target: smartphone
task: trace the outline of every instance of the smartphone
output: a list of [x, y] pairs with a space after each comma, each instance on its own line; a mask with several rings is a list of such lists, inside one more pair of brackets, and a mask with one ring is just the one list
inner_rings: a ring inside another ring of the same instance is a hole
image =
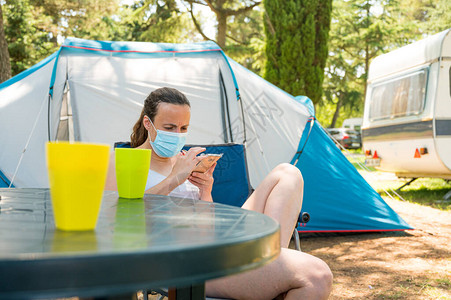
[[223, 156], [222, 152], [221, 154], [206, 154], [198, 156], [202, 158], [202, 160], [200, 160], [194, 169], [193, 172], [198, 172], [203, 173], [207, 171], [211, 166]]

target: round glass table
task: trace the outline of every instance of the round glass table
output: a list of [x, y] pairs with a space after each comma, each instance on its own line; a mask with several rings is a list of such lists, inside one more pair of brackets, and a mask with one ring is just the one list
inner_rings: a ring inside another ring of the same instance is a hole
[[204, 284], [206, 280], [225, 276], [259, 267], [274, 260], [280, 252], [279, 225], [272, 219], [265, 215], [231, 206], [190, 199], [156, 195], [147, 195], [142, 199], [131, 200], [119, 198], [116, 192], [105, 191], [96, 229], [92, 231], [68, 232], [55, 229], [49, 189], [0, 189], [0, 299], [56, 297], [121, 295], [144, 289], [172, 286], [185, 293], [186, 289], [191, 290], [190, 298], [204, 299]]

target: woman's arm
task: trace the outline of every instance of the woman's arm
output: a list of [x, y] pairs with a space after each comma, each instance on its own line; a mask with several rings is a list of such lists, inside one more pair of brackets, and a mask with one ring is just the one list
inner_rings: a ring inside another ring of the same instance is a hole
[[113, 191], [117, 191], [116, 173], [115, 170], [115, 156], [113, 151], [110, 155], [109, 163], [106, 181], [105, 188], [103, 189]]
[[213, 202], [212, 195], [211, 197], [211, 192], [209, 193], [204, 193], [206, 192], [202, 193], [201, 192], [200, 200], [211, 202]]
[[197, 164], [201, 158], [196, 155], [206, 150], [204, 148], [198, 147], [194, 147], [185, 152], [178, 153], [176, 162], [172, 168], [172, 170], [168, 177], [167, 177], [162, 181], [158, 184], [152, 187], [144, 192], [148, 193], [164, 195], [168, 195], [172, 191], [178, 186], [183, 183], [189, 178], [192, 171]]
[[178, 186], [184, 182], [185, 180], [181, 181], [176, 177], [178, 176], [172, 176], [170, 175], [156, 185], [146, 190], [145, 193], [161, 195], [167, 195], [171, 192]]
[[209, 169], [204, 173], [196, 172], [192, 172], [188, 179], [191, 183], [199, 188], [200, 192], [200, 200], [209, 201], [209, 202], [213, 202], [213, 200], [211, 194], [213, 183], [214, 182], [213, 173], [217, 163], [214, 163], [210, 169]]

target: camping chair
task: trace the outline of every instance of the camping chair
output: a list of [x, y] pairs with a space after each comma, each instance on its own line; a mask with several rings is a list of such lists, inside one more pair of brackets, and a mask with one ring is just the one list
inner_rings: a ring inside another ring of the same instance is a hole
[[[212, 191], [212, 198], [216, 202], [241, 207], [253, 191], [253, 189], [250, 184], [245, 149], [244, 144], [228, 143], [227, 144], [205, 145], [186, 145], [183, 150], [187, 150], [192, 147], [203, 147], [207, 149], [204, 153], [218, 154], [223, 153], [223, 157], [218, 162], [213, 174], [215, 179]], [[298, 219], [298, 223], [294, 230], [293, 235], [296, 250], [301, 251], [299, 232], [296, 230], [298, 226], [304, 226], [310, 220], [310, 216], [307, 212], [303, 212]], [[229, 188], [233, 185], [233, 189]]]
[[[214, 202], [241, 207], [252, 192], [253, 190], [250, 184], [247, 165], [245, 149], [244, 145], [233, 143], [225, 143], [227, 144], [204, 145], [185, 145], [184, 150], [187, 150], [192, 147], [202, 147], [206, 148], [205, 153], [218, 154], [223, 153], [222, 157], [218, 162], [213, 174], [215, 179], [212, 190], [212, 196]], [[303, 226], [310, 220], [310, 215], [305, 212], [298, 217], [298, 223], [293, 232], [293, 237], [295, 244], [295, 249], [301, 251], [299, 234], [297, 230], [297, 226]], [[149, 293], [162, 295], [159, 299], [167, 298], [169, 293], [167, 289], [154, 289]], [[130, 142], [117, 142], [113, 147], [130, 147]], [[209, 300], [213, 300], [217, 298], [206, 298]]]

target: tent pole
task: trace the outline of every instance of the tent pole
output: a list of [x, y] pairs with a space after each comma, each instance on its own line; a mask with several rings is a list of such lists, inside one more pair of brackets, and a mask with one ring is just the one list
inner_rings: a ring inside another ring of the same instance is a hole
[[312, 117], [310, 118], [309, 118], [308, 122], [310, 122], [310, 126], [309, 131], [307, 135], [306, 141], [305, 141], [303, 146], [297, 153], [296, 151], [297, 156], [295, 162], [294, 161], [293, 165], [296, 166], [300, 157], [306, 145], [312, 130], [314, 123], [315, 119], [316, 118]]
[[237, 101], [239, 102], [241, 110], [242, 121], [243, 125], [243, 145], [247, 146], [246, 145], [247, 139], [246, 132], [246, 128], [245, 117], [244, 113], [242, 100], [241, 95], [239, 95]]
[[221, 70], [219, 68], [220, 89], [220, 93], [223, 111], [222, 112], [223, 126], [224, 138], [224, 143], [233, 142], [233, 138], [231, 124], [230, 118], [229, 107], [227, 92], [225, 88], [224, 82]]
[[51, 101], [53, 97], [51, 94], [49, 94], [48, 99], [48, 107], [47, 122], [48, 120], [47, 124], [48, 130], [47, 129], [48, 135], [48, 140], [50, 143], [51, 139], [50, 124], [50, 115], [51, 105], [50, 105], [52, 101]]

